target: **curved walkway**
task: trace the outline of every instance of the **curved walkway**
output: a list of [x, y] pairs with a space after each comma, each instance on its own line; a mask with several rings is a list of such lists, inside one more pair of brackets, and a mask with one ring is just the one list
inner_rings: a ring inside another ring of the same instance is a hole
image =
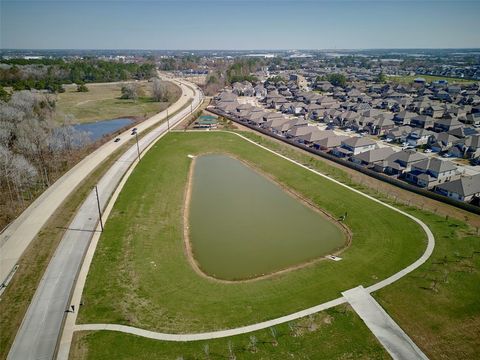
[[[344, 296], [335, 299], [310, 308], [274, 319], [246, 326], [230, 329], [211, 332], [186, 334], [170, 334], [151, 331], [129, 326], [113, 324], [83, 324], [75, 325], [73, 331], [96, 331], [103, 330], [116, 331], [135, 335], [157, 340], [170, 341], [180, 341], [178, 342], [205, 340], [220, 338], [243, 334], [263, 329], [298, 319], [339, 305], [348, 302]], [[435, 239], [433, 234], [426, 224], [419, 219], [395, 207], [351, 187], [313, 169], [255, 142], [240, 134], [234, 132], [224, 131], [228, 133], [234, 134], [251, 143], [284, 159], [350, 190], [399, 213], [411, 219], [421, 226], [421, 227], [426, 234], [428, 243], [425, 251], [420, 258], [410, 265], [391, 276], [365, 289], [369, 293], [376, 291], [393, 283], [419, 267], [426, 262], [433, 252], [435, 245]]]

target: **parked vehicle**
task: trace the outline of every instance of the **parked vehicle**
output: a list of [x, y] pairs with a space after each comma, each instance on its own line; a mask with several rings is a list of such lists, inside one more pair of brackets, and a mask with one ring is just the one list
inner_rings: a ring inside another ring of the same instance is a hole
[[430, 153], [433, 151], [430, 149], [426, 149], [425, 148], [424, 153]]
[[114, 142], [119, 142], [120, 140], [120, 138], [119, 137], [115, 139]]

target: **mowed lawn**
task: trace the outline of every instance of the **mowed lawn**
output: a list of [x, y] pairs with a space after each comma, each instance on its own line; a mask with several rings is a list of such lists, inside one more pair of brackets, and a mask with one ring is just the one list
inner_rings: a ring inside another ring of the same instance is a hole
[[[341, 296], [340, 292], [361, 284], [367, 286], [391, 275], [416, 260], [425, 251], [426, 237], [417, 224], [402, 215], [259, 148], [232, 134], [211, 132], [196, 133], [171, 133], [158, 142], [146, 155], [128, 180], [113, 209], [99, 243], [88, 277], [78, 323], [117, 323], [166, 332], [180, 333], [217, 330], [255, 323], [307, 308]], [[195, 273], [186, 259], [183, 238], [183, 211], [185, 187], [191, 161], [187, 155], [206, 152], [230, 153], [254, 164], [280, 182], [308, 198], [337, 218], [348, 211], [346, 223], [353, 233], [352, 245], [342, 253], [343, 261], [321, 261], [311, 266], [268, 279], [247, 283], [225, 284], [201, 277]]]
[[[146, 81], [137, 81], [140, 91], [138, 100], [121, 99], [121, 90], [122, 84], [118, 83], [86, 84], [89, 90], [88, 92], [76, 92], [77, 87], [73, 85], [66, 85], [64, 93], [58, 94], [57, 99], [55, 121], [62, 125], [66, 117], [72, 117], [72, 123], [77, 123], [94, 122], [99, 120], [112, 119], [123, 117], [134, 117], [147, 118], [167, 108], [169, 102], [156, 102], [151, 99], [151, 90], [152, 84]], [[179, 98], [181, 91], [179, 87], [169, 82], [168, 87], [174, 101]]]
[[251, 333], [222, 339], [181, 343], [160, 341], [114, 332], [101, 331], [97, 332], [80, 332], [74, 334], [74, 341], [70, 353], [70, 360], [93, 359], [179, 359], [185, 360], [202, 359], [222, 360], [228, 359], [230, 354], [229, 345], [237, 359], [250, 359], [254, 360], [267, 359], [361, 359], [366, 360], [379, 359], [390, 359], [388, 354], [362, 321], [352, 309], [344, 305], [293, 322]]

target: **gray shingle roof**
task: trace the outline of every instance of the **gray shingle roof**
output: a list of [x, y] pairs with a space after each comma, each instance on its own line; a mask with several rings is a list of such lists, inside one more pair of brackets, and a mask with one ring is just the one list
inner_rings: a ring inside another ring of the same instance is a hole
[[372, 140], [368, 138], [362, 137], [352, 137], [343, 141], [344, 144], [353, 147], [360, 147], [372, 145], [373, 145], [377, 144]]
[[384, 160], [394, 153], [396, 152], [390, 147], [384, 147], [382, 148], [375, 149], [368, 151], [364, 152], [354, 156], [352, 157], [367, 163], [372, 163]]
[[424, 170], [429, 170], [434, 171], [438, 173], [455, 170], [457, 168], [452, 162], [432, 157], [433, 158], [428, 158], [419, 162], [414, 165], [415, 168], [418, 168]]
[[456, 193], [464, 197], [473, 195], [480, 192], [480, 174], [471, 176], [465, 177], [438, 185], [437, 188], [454, 193]]

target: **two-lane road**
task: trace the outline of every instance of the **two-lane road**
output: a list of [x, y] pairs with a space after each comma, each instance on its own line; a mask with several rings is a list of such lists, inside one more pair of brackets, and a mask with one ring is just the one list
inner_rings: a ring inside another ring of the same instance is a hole
[[[50, 359], [54, 358], [59, 338], [61, 334], [66, 310], [69, 308], [71, 295], [75, 282], [85, 254], [99, 220], [96, 196], [93, 190], [78, 210], [74, 219], [65, 233], [54, 255], [50, 262], [28, 309], [8, 356], [8, 359]], [[137, 145], [133, 144], [111, 167], [98, 183], [98, 187], [100, 198], [100, 206], [103, 210], [110, 197], [133, 161], [137, 160]], [[189, 90], [194, 93], [192, 107], [188, 107], [170, 118], [169, 125], [173, 126], [179, 122], [202, 102], [202, 94], [195, 86], [195, 91]], [[141, 152], [160, 136], [168, 131], [167, 123], [163, 123], [142, 138], [139, 142]]]
[[[0, 234], [0, 285], [5, 281], [23, 253], [28, 246], [55, 211], [74, 190], [96, 167], [124, 143], [131, 139], [130, 129], [120, 135], [121, 140], [116, 143], [108, 142], [86, 157], [54, 183], [43, 193], [16, 219]], [[171, 115], [186, 105], [194, 96], [194, 92], [191, 87], [186, 86], [187, 82], [174, 82], [181, 87], [182, 93], [179, 99], [166, 110], [159, 113], [140, 124], [136, 125], [139, 133], [165, 119], [168, 111]]]

